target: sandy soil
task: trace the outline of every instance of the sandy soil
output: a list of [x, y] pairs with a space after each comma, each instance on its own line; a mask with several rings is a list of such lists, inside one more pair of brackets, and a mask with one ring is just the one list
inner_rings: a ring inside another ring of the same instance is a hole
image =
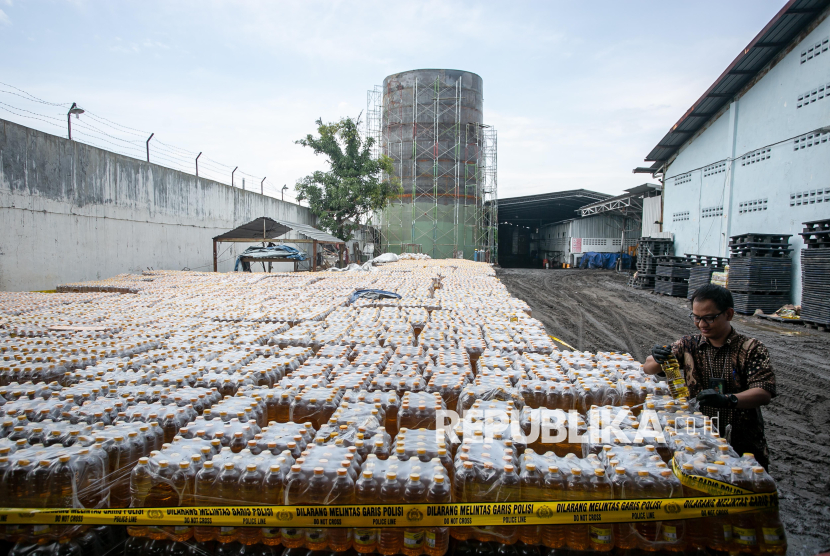
[[[789, 554], [812, 556], [830, 548], [830, 404], [830, 334], [797, 325], [777, 324], [754, 317], [736, 316], [734, 324], [739, 331], [761, 340], [769, 348], [778, 383], [779, 394], [764, 411], [767, 437], [772, 459], [770, 471], [777, 482], [781, 496], [782, 515], [788, 534]], [[497, 274], [509, 291], [529, 304], [535, 317], [544, 323], [549, 333], [577, 349], [593, 351], [604, 350], [626, 351], [643, 362], [655, 343], [672, 341], [696, 330], [688, 318], [689, 306], [685, 299], [664, 296], [626, 286], [626, 277], [610, 271], [576, 270], [500, 269]]]

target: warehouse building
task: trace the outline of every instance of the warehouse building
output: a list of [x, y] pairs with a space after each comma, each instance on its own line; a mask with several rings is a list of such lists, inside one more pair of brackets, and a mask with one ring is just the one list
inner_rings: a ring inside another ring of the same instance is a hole
[[729, 237], [745, 233], [792, 234], [793, 262], [793, 301], [799, 304], [801, 296], [799, 251], [803, 244], [799, 235], [803, 222], [830, 218], [830, 34], [830, 3], [826, 0], [791, 0], [761, 31], [648, 154], [649, 168], [636, 168], [634, 172], [661, 175], [664, 183], [662, 229], [673, 233], [676, 256], [686, 253], [729, 256]]

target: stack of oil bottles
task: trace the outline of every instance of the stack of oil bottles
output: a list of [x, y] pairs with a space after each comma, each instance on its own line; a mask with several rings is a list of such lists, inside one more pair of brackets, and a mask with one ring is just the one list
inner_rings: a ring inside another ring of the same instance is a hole
[[[351, 504], [531, 502], [710, 496], [682, 485], [673, 469], [730, 483], [755, 492], [775, 492], [775, 484], [751, 454], [737, 454], [685, 396], [688, 391], [675, 368], [670, 383], [654, 381], [629, 354], [558, 350], [525, 303], [508, 295], [488, 265], [468, 261], [410, 261], [385, 265], [368, 277], [331, 273], [243, 276], [188, 272], [153, 272], [64, 287], [66, 293], [0, 297], [0, 492], [7, 508], [94, 508], [289, 505], [320, 506]], [[299, 528], [283, 527], [0, 525], [2, 540], [16, 556], [101, 554], [119, 544], [129, 556], [191, 554], [304, 556], [321, 551], [441, 556], [452, 546], [456, 553], [531, 555], [542, 551], [657, 553], [714, 550], [732, 554], [786, 554], [786, 540], [776, 510], [721, 518], [639, 523], [395, 528]], [[349, 300], [352, 291], [370, 288], [398, 292], [402, 299]], [[612, 422], [632, 440], [606, 439], [602, 427]], [[439, 415], [456, 410], [463, 422], [448, 425]], [[551, 426], [582, 436], [535, 434]], [[493, 432], [501, 416], [509, 416], [516, 425]]]

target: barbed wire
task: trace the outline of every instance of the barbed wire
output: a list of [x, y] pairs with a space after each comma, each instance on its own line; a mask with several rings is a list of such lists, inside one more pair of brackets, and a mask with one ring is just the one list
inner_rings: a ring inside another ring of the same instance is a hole
[[[142, 160], [146, 158], [147, 140], [152, 133], [137, 128], [122, 124], [84, 108], [81, 118], [74, 118], [71, 124], [73, 139], [88, 145]], [[68, 109], [74, 104], [69, 102], [61, 103], [47, 101], [13, 85], [0, 81], [0, 99], [8, 95], [48, 107], [41, 111], [31, 110], [0, 100], [0, 110], [19, 118], [42, 122], [66, 132], [67, 128], [67, 113], [50, 111], [56, 108]], [[192, 175], [196, 174], [196, 158], [200, 151], [179, 147], [154, 136], [150, 144], [150, 162]], [[282, 191], [282, 187], [258, 176], [236, 169], [235, 176], [252, 181], [251, 186], [245, 185], [245, 189], [278, 198], [299, 204], [291, 190]], [[229, 185], [232, 172], [236, 166], [227, 165], [202, 153], [198, 161], [198, 177], [212, 180]], [[233, 187], [243, 188], [238, 180], [234, 180]]]

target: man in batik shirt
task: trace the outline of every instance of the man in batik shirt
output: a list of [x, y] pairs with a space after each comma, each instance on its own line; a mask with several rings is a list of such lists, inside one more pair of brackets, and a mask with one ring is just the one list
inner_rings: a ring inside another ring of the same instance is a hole
[[690, 318], [701, 332], [697, 335], [685, 336], [670, 346], [655, 345], [644, 366], [645, 373], [656, 374], [661, 373], [661, 364], [673, 353], [684, 372], [690, 395], [696, 397], [704, 414], [717, 419], [720, 434], [726, 438], [726, 425], [731, 425], [730, 443], [739, 454], [752, 453], [760, 464], [767, 468], [769, 463], [769, 454], [764, 433], [764, 425], [760, 408], [770, 402], [771, 398], [777, 395], [776, 382], [766, 347], [759, 341], [736, 332], [731, 324], [734, 313], [732, 293], [724, 287], [709, 284], [700, 288], [694, 293]]

